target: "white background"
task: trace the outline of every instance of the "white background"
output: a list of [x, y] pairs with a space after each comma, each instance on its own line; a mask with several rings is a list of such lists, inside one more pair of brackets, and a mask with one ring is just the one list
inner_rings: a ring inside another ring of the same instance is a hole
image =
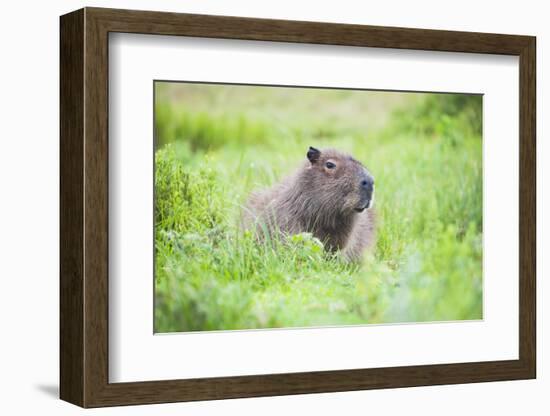
[[390, 1], [369, 3], [343, 0], [312, 3], [280, 0], [276, 2], [230, 1], [222, 3], [215, 1], [69, 1], [5, 3], [1, 13], [2, 47], [2, 76], [0, 172], [2, 195], [0, 222], [2, 297], [1, 303], [2, 337], [0, 360], [2, 398], [0, 408], [6, 414], [42, 413], [47, 414], [77, 414], [84, 411], [56, 399], [58, 380], [58, 61], [58, 15], [88, 5], [310, 20], [538, 35], [538, 161], [539, 165], [538, 198], [538, 309], [539, 351], [538, 380], [312, 395], [149, 406], [87, 411], [88, 414], [263, 414], [363, 414], [367, 413], [440, 415], [489, 414], [549, 414], [550, 364], [543, 350], [547, 344], [548, 332], [541, 329], [549, 314], [542, 301], [550, 298], [544, 279], [548, 262], [543, 256], [543, 243], [549, 238], [550, 228], [540, 214], [549, 208], [548, 191], [542, 192], [550, 171], [542, 165], [550, 163], [550, 148], [542, 126], [546, 103], [550, 97], [550, 87], [544, 66], [550, 53], [550, 34], [544, 2], [464, 1], [446, 4], [436, 1]]
[[[115, 34], [110, 39], [109, 167], [110, 203], [109, 328], [110, 381], [119, 382], [328, 370], [513, 359], [518, 359], [518, 275], [509, 271], [518, 269], [518, 193], [511, 195], [510, 190], [519, 187], [518, 122], [518, 90], [519, 70], [517, 57], [365, 48], [354, 48], [208, 39], [186, 39], [162, 36]], [[153, 336], [153, 206], [153, 102], [152, 79], [204, 81], [247, 82], [262, 84], [324, 86], [426, 91], [483, 93], [483, 142], [484, 220], [483, 321], [274, 330], [200, 332]], [[510, 228], [507, 239], [502, 240], [502, 229]]]

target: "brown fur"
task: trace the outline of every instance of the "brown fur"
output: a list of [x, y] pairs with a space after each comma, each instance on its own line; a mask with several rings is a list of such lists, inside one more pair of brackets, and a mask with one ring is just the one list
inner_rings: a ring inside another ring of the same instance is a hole
[[333, 149], [318, 150], [311, 147], [308, 153], [308, 159], [295, 173], [269, 189], [253, 193], [250, 198], [244, 212], [245, 225], [249, 227], [254, 223], [260, 236], [265, 230], [271, 235], [276, 232], [289, 235], [305, 232], [311, 233], [324, 243], [326, 249], [330, 251], [340, 251], [347, 260], [359, 260], [367, 248], [371, 247], [374, 241], [374, 215], [372, 207], [374, 196], [374, 179], [362, 164], [346, 154]]

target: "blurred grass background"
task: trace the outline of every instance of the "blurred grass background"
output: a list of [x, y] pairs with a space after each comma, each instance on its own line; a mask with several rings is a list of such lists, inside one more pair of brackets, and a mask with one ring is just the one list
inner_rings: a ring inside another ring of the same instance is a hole
[[[482, 319], [482, 97], [478, 95], [411, 93], [155, 82], [155, 90], [155, 312], [155, 332], [187, 331]], [[238, 227], [240, 210], [251, 190], [266, 187], [292, 172], [305, 157], [308, 146], [337, 148], [351, 153], [365, 164], [376, 178], [377, 245], [361, 264], [346, 264], [336, 256], [326, 254], [316, 241], [307, 235], [296, 235], [289, 244], [262, 245]]]

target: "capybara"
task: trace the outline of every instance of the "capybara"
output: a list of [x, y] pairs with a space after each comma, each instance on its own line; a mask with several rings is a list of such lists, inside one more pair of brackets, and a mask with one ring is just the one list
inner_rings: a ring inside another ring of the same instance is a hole
[[285, 236], [306, 232], [310, 233], [324, 244], [325, 249], [332, 252], [341, 252], [345, 259], [352, 261], [360, 260], [365, 250], [373, 245], [375, 229], [373, 206], [374, 198], [374, 178], [364, 166], [350, 155], [334, 149], [319, 150], [311, 146], [307, 152], [307, 160], [298, 168], [296, 172], [271, 188], [253, 193], [246, 206], [243, 214], [245, 226], [254, 227], [260, 237], [265, 237], [266, 233], [273, 237], [277, 233]]

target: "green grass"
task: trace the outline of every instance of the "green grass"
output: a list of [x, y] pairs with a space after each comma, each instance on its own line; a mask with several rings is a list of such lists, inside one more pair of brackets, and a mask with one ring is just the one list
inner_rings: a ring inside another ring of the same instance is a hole
[[[156, 83], [156, 131], [158, 146], [155, 157], [155, 210], [156, 284], [155, 331], [160, 332], [186, 331], [476, 319], [482, 318], [482, 194], [481, 97], [474, 96], [235, 87]], [[251, 190], [271, 185], [290, 172], [302, 161], [309, 146], [341, 148], [365, 163], [376, 178], [377, 245], [360, 264], [346, 264], [339, 256], [326, 254], [320, 242], [306, 234], [296, 235], [287, 243], [259, 244], [252, 234], [239, 229], [239, 212]]]

